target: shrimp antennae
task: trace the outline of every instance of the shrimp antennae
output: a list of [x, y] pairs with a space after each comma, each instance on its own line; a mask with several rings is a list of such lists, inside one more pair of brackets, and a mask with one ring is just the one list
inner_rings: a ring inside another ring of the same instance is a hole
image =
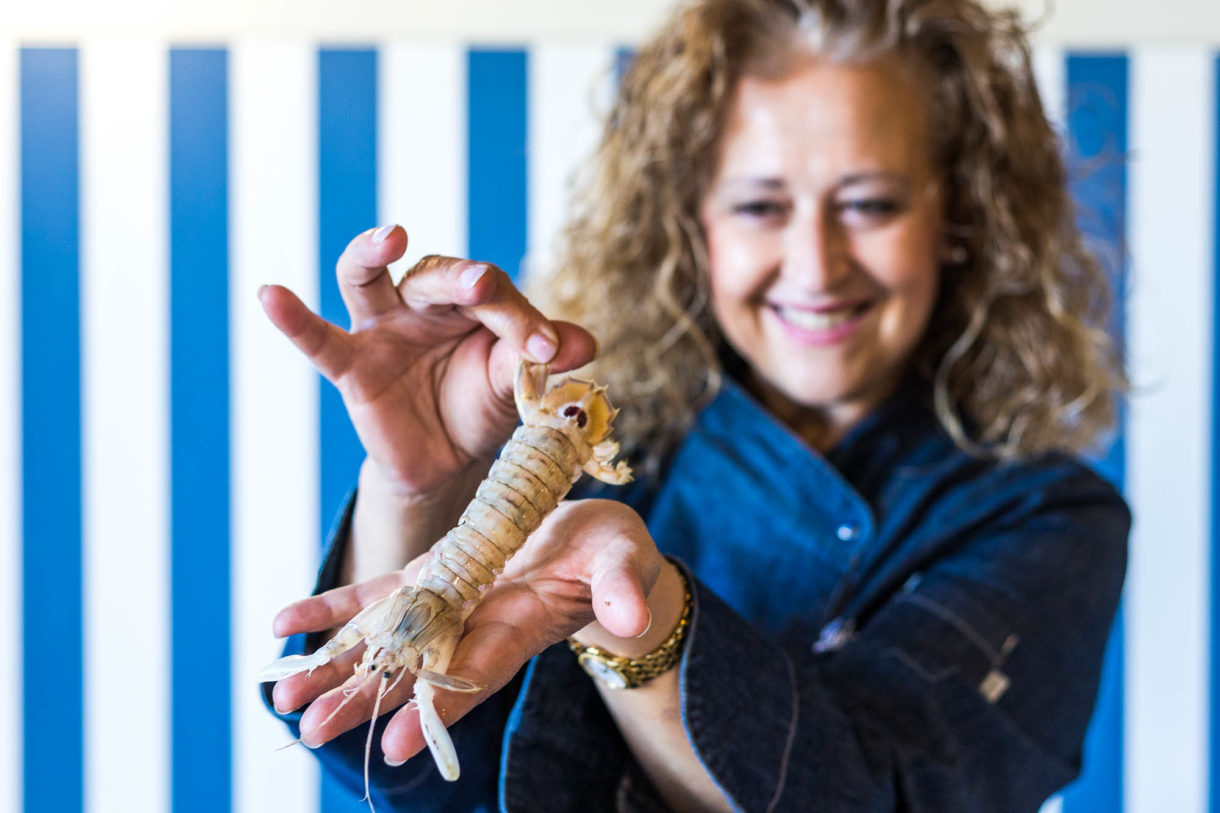
[[[369, 725], [369, 730], [367, 735], [363, 769], [364, 775], [365, 795], [363, 800], [368, 802], [371, 813], [376, 813], [371, 796], [369, 778], [369, 766], [371, 747], [380, 705], [383, 698], [387, 691], [387, 683], [392, 673], [387, 670], [382, 673], [381, 679]], [[398, 684], [396, 679], [394, 685]]]
[[361, 680], [356, 686], [343, 690], [344, 699], [340, 703], [315, 729], [319, 729], [331, 722], [335, 717], [358, 693], [368, 680], [368, 676], [361, 676]]

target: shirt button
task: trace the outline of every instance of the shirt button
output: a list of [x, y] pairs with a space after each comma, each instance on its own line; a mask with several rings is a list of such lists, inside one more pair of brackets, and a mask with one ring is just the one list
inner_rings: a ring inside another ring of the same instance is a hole
[[855, 634], [855, 620], [848, 618], [835, 618], [821, 630], [818, 640], [812, 645], [813, 653], [820, 654], [836, 651], [844, 646]]
[[859, 534], [859, 529], [857, 525], [848, 523], [844, 523], [837, 528], [837, 536], [840, 540], [845, 542], [854, 540]]

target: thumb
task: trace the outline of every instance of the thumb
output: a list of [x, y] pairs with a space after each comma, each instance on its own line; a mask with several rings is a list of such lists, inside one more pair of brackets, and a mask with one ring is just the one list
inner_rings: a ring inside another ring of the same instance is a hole
[[[630, 567], [618, 564], [594, 574], [591, 585], [593, 609], [596, 619], [606, 631], [618, 637], [633, 638], [646, 632], [651, 623], [651, 614], [647, 604], [642, 575], [634, 572]], [[655, 572], [651, 581], [655, 582]]]

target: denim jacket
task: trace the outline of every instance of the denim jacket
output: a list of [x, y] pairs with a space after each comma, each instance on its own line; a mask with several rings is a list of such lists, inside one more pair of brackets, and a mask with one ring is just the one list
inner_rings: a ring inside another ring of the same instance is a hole
[[[658, 485], [638, 484], [621, 496], [643, 515], [660, 549], [683, 567], [693, 586], [695, 607], [679, 674], [685, 731], [707, 770], [738, 809], [749, 811], [1032, 811], [1080, 772], [1083, 735], [1095, 701], [1103, 652], [1124, 576], [1130, 515], [1117, 491], [1075, 458], [1054, 454], [1012, 464], [973, 457], [956, 448], [928, 409], [922, 388], [906, 388], [871, 414], [824, 456], [814, 453], [731, 381], [697, 419]], [[463, 774], [456, 784], [440, 781], [427, 752], [392, 770], [374, 753], [371, 778], [377, 810], [662, 811], [663, 805], [612, 722], [594, 687], [562, 643], [537, 655], [515, 680], [451, 728]], [[354, 790], [360, 789], [365, 730], [357, 729], [318, 750], [320, 760]], [[317, 589], [331, 587], [350, 520], [350, 505], [334, 531]], [[295, 730], [299, 714], [282, 715]]]

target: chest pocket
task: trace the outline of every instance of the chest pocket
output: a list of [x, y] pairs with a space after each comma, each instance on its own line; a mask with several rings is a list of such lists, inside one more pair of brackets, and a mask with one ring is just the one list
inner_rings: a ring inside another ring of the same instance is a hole
[[888, 643], [895, 655], [930, 682], [938, 682], [951, 674], [959, 674], [990, 703], [998, 702], [1010, 687], [1010, 679], [1004, 670], [1004, 662], [1019, 642], [1019, 636], [976, 600], [964, 607], [965, 596], [955, 596], [955, 590], [949, 585], [925, 585], [920, 574], [914, 574], [894, 598], [868, 622], [866, 632], [871, 643]]

